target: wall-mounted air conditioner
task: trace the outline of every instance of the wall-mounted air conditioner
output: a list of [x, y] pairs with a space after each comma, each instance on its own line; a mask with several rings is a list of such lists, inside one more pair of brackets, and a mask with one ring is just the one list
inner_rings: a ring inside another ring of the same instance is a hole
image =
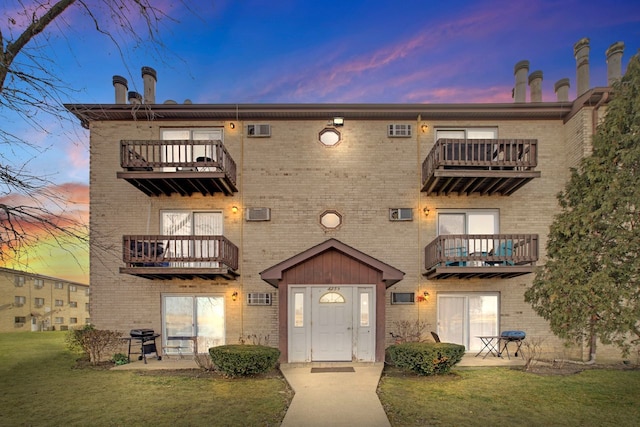
[[248, 124], [247, 127], [247, 137], [271, 137], [271, 126], [268, 124]]
[[270, 208], [266, 208], [262, 207], [263, 208], [248, 208], [246, 211], [246, 221], [270, 221]]
[[388, 127], [388, 137], [412, 137], [412, 125], [408, 124], [390, 124]]
[[390, 208], [389, 211], [389, 219], [392, 221], [411, 221], [413, 218], [413, 212], [411, 208]]

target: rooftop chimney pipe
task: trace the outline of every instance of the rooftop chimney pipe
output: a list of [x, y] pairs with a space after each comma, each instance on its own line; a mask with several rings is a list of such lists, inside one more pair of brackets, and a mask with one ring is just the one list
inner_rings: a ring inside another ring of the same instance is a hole
[[141, 104], [142, 102], [142, 97], [139, 93], [134, 91], [130, 91], [129, 93], [128, 91], [128, 99], [130, 104]]
[[156, 72], [153, 68], [144, 66], [146, 67], [142, 67], [142, 76], [144, 84], [144, 104], [156, 104], [155, 98], [157, 75], [156, 77]]
[[624, 42], [616, 42], [609, 47], [606, 52], [607, 64], [607, 73], [608, 85], [612, 86], [615, 81], [619, 80], [622, 76], [622, 59], [624, 48]]
[[578, 97], [586, 92], [590, 89], [589, 62], [589, 52], [590, 50], [588, 38], [583, 38], [574, 45], [574, 55], [576, 60], [577, 74], [577, 95]]
[[522, 102], [526, 102], [526, 92], [527, 76], [529, 69], [529, 61], [523, 60], [516, 64], [514, 68], [515, 80], [515, 87], [513, 97], [515, 103]]
[[530, 98], [531, 102], [542, 102], [542, 88], [543, 72], [539, 70], [531, 73], [528, 80], [530, 88]]
[[115, 104], [126, 104], [127, 100], [127, 96], [128, 84], [127, 79], [123, 77], [118, 75], [113, 75], [112, 82], [115, 89]]
[[557, 98], [557, 102], [569, 102], [569, 93], [570, 81], [567, 77], [559, 80], [555, 83], [554, 88]]

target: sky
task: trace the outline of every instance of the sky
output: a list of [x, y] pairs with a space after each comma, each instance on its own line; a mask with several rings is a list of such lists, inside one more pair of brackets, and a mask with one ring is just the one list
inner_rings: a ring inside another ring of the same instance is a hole
[[[590, 40], [590, 87], [607, 86], [605, 50], [615, 42], [624, 41], [623, 69], [640, 47], [640, 0], [600, 1], [578, 0], [551, 1], [529, 0], [430, 1], [426, 0], [385, 1], [241, 0], [208, 1], [150, 0], [166, 16], [157, 28], [161, 47], [135, 43], [121, 33], [100, 0], [87, 2], [113, 38], [100, 34], [78, 3], [71, 7], [52, 25], [38, 35], [27, 53], [37, 58], [50, 76], [57, 76], [57, 98], [64, 103], [110, 104], [114, 102], [113, 75], [122, 75], [129, 81], [129, 90], [142, 93], [141, 67], [149, 66], [157, 70], [157, 103], [169, 100], [216, 104], [257, 103], [475, 103], [512, 102], [515, 64], [524, 59], [530, 61], [530, 72], [543, 71], [543, 101], [555, 101], [554, 83], [563, 78], [570, 78], [570, 99], [575, 99], [576, 71], [573, 45], [584, 37]], [[29, 146], [0, 146], [0, 164], [6, 162], [50, 181], [51, 189], [68, 203], [53, 209], [88, 222], [89, 149], [88, 134], [73, 117], [61, 118], [40, 114], [32, 116], [31, 126], [0, 104], [0, 127], [29, 141]], [[19, 262], [9, 260], [0, 265], [85, 283], [90, 279], [87, 245], [59, 247], [54, 237], [44, 235], [21, 255]], [[11, 18], [0, 22], [4, 42], [16, 38], [26, 22], [21, 4], [32, 4], [29, 0], [6, 0], [0, 7], [0, 15]], [[145, 39], [144, 22], [131, 10], [119, 9]], [[15, 194], [0, 186], [0, 204], [14, 201], [25, 195]], [[24, 56], [16, 58], [26, 67], [30, 61]]]

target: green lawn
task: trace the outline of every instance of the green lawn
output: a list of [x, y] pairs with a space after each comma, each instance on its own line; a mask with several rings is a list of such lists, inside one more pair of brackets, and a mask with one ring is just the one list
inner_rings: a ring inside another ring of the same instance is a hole
[[0, 334], [0, 426], [7, 426], [183, 426], [188, 425], [219, 426], [278, 426], [283, 419], [290, 396], [289, 390], [283, 378], [275, 376], [259, 378], [229, 380], [221, 378], [201, 377], [160, 373], [87, 369], [75, 369], [77, 356], [67, 351], [64, 342], [65, 332], [22, 332]]
[[640, 370], [593, 369], [570, 375], [541, 375], [505, 368], [490, 368], [464, 369], [455, 369], [453, 375], [442, 377], [427, 377], [384, 375], [377, 391], [393, 426], [586, 426], [640, 426]]

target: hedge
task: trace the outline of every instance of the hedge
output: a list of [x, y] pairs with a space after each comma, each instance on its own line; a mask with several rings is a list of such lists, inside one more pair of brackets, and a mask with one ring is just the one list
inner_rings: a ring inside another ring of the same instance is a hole
[[247, 376], [266, 372], [274, 368], [280, 356], [280, 351], [276, 348], [260, 345], [244, 345], [226, 345], [209, 348], [209, 353], [215, 368], [230, 377]]
[[461, 360], [465, 352], [465, 347], [462, 345], [447, 343], [415, 342], [409, 342], [393, 345], [387, 348], [387, 353], [388, 361], [399, 368], [412, 371], [420, 375], [430, 375], [445, 374], [450, 372], [451, 368]]

